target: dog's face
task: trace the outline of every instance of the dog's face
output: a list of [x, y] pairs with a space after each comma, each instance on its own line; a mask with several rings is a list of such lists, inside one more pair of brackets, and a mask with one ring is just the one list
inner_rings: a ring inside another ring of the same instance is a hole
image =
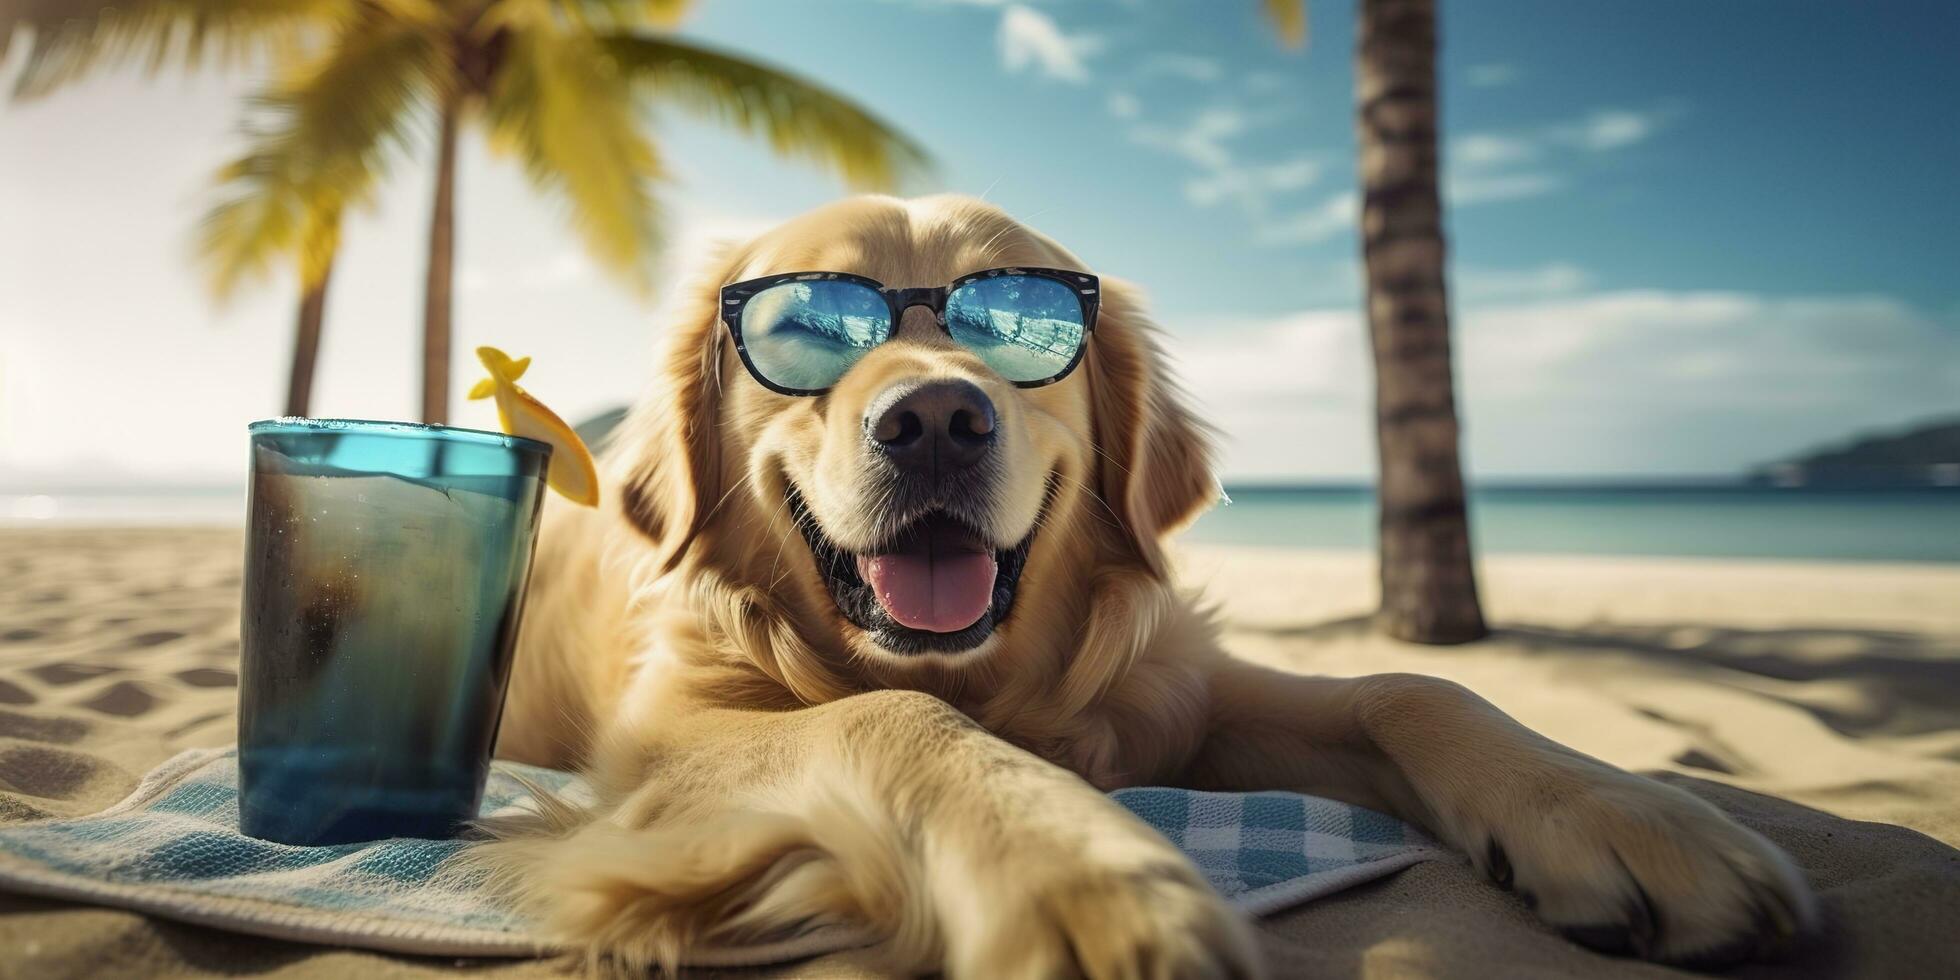
[[[826, 645], [872, 661], [961, 664], [1004, 648], [1018, 629], [1059, 630], [1050, 594], [1078, 593], [1098, 562], [1130, 560], [1156, 566], [1155, 535], [1200, 507], [1213, 489], [1202, 439], [1156, 370], [1155, 352], [1128, 297], [1106, 297], [1083, 363], [1058, 383], [1024, 389], [1004, 379], [951, 337], [928, 307], [906, 309], [889, 340], [869, 350], [830, 390], [819, 396], [782, 395], [754, 380], [737, 357], [725, 326], [692, 324], [670, 364], [683, 375], [668, 382], [704, 391], [664, 409], [682, 415], [713, 416], [708, 426], [679, 419], [694, 480], [668, 495], [701, 540], [711, 539], [738, 576], [763, 585], [804, 624], [824, 624], [835, 631]], [[807, 214], [736, 251], [714, 285], [775, 274], [816, 271], [858, 274], [892, 287], [942, 286], [980, 269], [1020, 266], [1088, 270], [1061, 247], [983, 204], [962, 198], [856, 198]], [[676, 534], [672, 514], [655, 530]]]

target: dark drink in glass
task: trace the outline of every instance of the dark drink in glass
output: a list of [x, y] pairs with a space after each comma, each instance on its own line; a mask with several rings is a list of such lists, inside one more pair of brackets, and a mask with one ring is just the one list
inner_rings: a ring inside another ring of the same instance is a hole
[[476, 813], [498, 727], [539, 519], [550, 447], [541, 442], [490, 432], [402, 423], [282, 418], [250, 426], [252, 462], [243, 606], [238, 759], [241, 830], [251, 836], [291, 844], [317, 845], [398, 837], [447, 837]]

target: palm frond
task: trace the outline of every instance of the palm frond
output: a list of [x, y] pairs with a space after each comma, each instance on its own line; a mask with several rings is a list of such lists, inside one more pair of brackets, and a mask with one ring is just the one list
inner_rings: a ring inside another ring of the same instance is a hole
[[692, 10], [695, 0], [555, 0], [574, 19], [590, 22], [595, 20], [611, 26], [623, 28], [637, 26], [674, 27]]
[[502, 68], [486, 101], [486, 113], [498, 146], [516, 152], [535, 185], [563, 196], [569, 206], [573, 226], [602, 265], [643, 289], [647, 283], [647, 265], [658, 244], [657, 206], [652, 185], [666, 176], [654, 147], [641, 133], [630, 88], [612, 61], [601, 56], [592, 35], [584, 31], [537, 28], [512, 35]]
[[677, 26], [693, 8], [695, 0], [488, 0], [474, 22], [477, 39], [486, 40], [500, 31], [521, 32], [536, 30], [594, 32], [625, 32], [649, 27], [670, 28]]
[[930, 165], [926, 152], [903, 133], [848, 98], [805, 78], [724, 52], [674, 40], [640, 34], [621, 33], [602, 36], [598, 44], [639, 92], [656, 104], [671, 104], [764, 138], [780, 155], [811, 161], [835, 171], [854, 187], [885, 190]]
[[1290, 47], [1300, 47], [1306, 43], [1308, 36], [1308, 20], [1305, 0], [1261, 0], [1266, 16], [1280, 36], [1283, 43]]
[[330, 264], [344, 209], [363, 201], [408, 140], [408, 120], [434, 87], [438, 49], [433, 36], [411, 24], [384, 21], [370, 29], [344, 31], [326, 51], [287, 76], [254, 101], [257, 119], [248, 152], [219, 172], [218, 199], [201, 224], [200, 254], [211, 274], [214, 291], [223, 296], [282, 257], [296, 256], [304, 282], [316, 282]]
[[642, 9], [645, 22], [653, 26], [670, 27], [679, 23], [692, 8], [694, 0], [637, 0], [636, 5]]
[[194, 68], [204, 62], [239, 63], [265, 50], [283, 50], [299, 42], [305, 29], [340, 22], [356, 14], [360, 0], [8, 0], [0, 5], [0, 60], [5, 58], [16, 34], [31, 33], [23, 69], [16, 82], [16, 97], [33, 97], [75, 80], [94, 67], [143, 60], [152, 72], [174, 62]]

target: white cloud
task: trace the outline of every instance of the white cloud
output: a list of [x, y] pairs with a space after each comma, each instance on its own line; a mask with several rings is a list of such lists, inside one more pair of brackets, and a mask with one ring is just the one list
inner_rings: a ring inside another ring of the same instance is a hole
[[1011, 74], [1031, 69], [1052, 79], [1076, 83], [1086, 82], [1090, 76], [1085, 61], [1100, 45], [1096, 38], [1086, 35], [1066, 35], [1050, 16], [1017, 3], [1003, 9], [997, 37], [1003, 68]]
[[[1196, 114], [1181, 128], [1144, 122], [1131, 127], [1132, 140], [1179, 157], [1199, 171], [1183, 184], [1184, 198], [1198, 208], [1232, 202], [1249, 218], [1256, 242], [1277, 245], [1308, 245], [1331, 240], [1355, 223], [1349, 207], [1340, 199], [1326, 199], [1314, 207], [1277, 214], [1276, 199], [1316, 183], [1321, 170], [1306, 158], [1280, 163], [1248, 164], [1238, 160], [1234, 142], [1256, 126], [1272, 125], [1278, 118], [1269, 113], [1256, 114], [1229, 102], [1216, 104]], [[1603, 153], [1649, 139], [1664, 126], [1676, 110], [1603, 108], [1584, 117], [1506, 131], [1477, 131], [1453, 139], [1449, 145], [1442, 189], [1446, 206], [1465, 207], [1523, 200], [1562, 191], [1569, 182], [1557, 167], [1577, 150]], [[1146, 106], [1129, 91], [1117, 90], [1107, 99], [1110, 113], [1120, 119], [1140, 119]], [[1487, 80], [1502, 73], [1487, 69], [1480, 74]], [[1180, 55], [1158, 64], [1176, 64]], [[1282, 81], [1281, 76], [1267, 74], [1272, 82]]]
[[[1741, 292], [1640, 290], [1583, 293], [1584, 273], [1554, 264], [1534, 270], [1465, 272], [1454, 338], [1468, 465], [1480, 476], [1678, 474], [1725, 474], [1860, 429], [1890, 426], [1952, 410], [1951, 391], [1960, 390], [1960, 323], [1944, 323], [1898, 300], [1881, 296], [1768, 296]], [[1373, 471], [1371, 384], [1364, 320], [1355, 309], [1328, 309], [1272, 318], [1217, 318], [1197, 321], [1174, 348], [1189, 388], [1225, 432], [1225, 472], [1230, 476], [1356, 477]], [[1537, 290], [1559, 293], [1549, 298], [1522, 298]]]
[[1303, 156], [1270, 164], [1226, 167], [1187, 181], [1184, 189], [1187, 200], [1198, 206], [1210, 206], [1225, 200], [1237, 200], [1254, 218], [1266, 216], [1268, 196], [1304, 189], [1317, 181], [1322, 171], [1321, 164], [1313, 157]]
[[1320, 165], [1311, 157], [1301, 157], [1293, 160], [1272, 165], [1262, 168], [1260, 172], [1267, 185], [1275, 189], [1297, 189], [1307, 187], [1316, 180], [1320, 172]]
[[1357, 313], [1332, 309], [1303, 312], [1266, 320], [1238, 317], [1199, 319], [1179, 334], [1192, 340], [1172, 345], [1177, 372], [1203, 413], [1221, 432], [1222, 472], [1228, 477], [1356, 477], [1370, 472], [1373, 453], [1368, 407], [1369, 390], [1366, 333]]
[[1186, 54], [1163, 53], [1148, 56], [1140, 62], [1137, 69], [1139, 75], [1167, 75], [1195, 82], [1213, 82], [1223, 77], [1223, 66], [1215, 59]]
[[1466, 266], [1455, 269], [1450, 281], [1457, 297], [1469, 302], [1504, 299], [1534, 298], [1574, 293], [1589, 286], [1593, 278], [1584, 270], [1570, 263], [1555, 262], [1531, 268], [1506, 269]]
[[[1255, 214], [1255, 240], [1266, 245], [1310, 245], [1329, 241], [1356, 226], [1360, 210], [1360, 194], [1352, 189], [1331, 196], [1310, 207], [1284, 215]], [[1519, 199], [1551, 193], [1564, 187], [1561, 177], [1539, 172], [1503, 173], [1452, 173], [1445, 176], [1442, 192], [1446, 206], [1464, 207]], [[1197, 204], [1209, 203], [1225, 192], [1217, 177], [1208, 182], [1194, 181], [1186, 184], [1186, 198]]]
[[[1873, 296], [1770, 297], [1746, 293], [1642, 290], [1604, 293], [1517, 307], [1472, 310], [1464, 319], [1466, 389], [1473, 407], [1510, 431], [1506, 439], [1487, 438], [1482, 453], [1507, 469], [1681, 472], [1733, 470], [1863, 426], [1886, 424], [1951, 409], [1951, 391], [1960, 390], [1960, 332], [1892, 298]], [[1590, 429], [1589, 438], [1532, 450], [1527, 443], [1558, 438], [1562, 414]], [[1555, 458], [1532, 460], [1549, 449]]]
[[1248, 119], [1244, 112], [1236, 107], [1221, 105], [1207, 108], [1197, 113], [1185, 127], [1175, 129], [1157, 125], [1139, 125], [1130, 133], [1136, 142], [1169, 152], [1201, 168], [1216, 171], [1230, 166], [1233, 162], [1233, 153], [1225, 144], [1248, 129]]
[[1537, 148], [1529, 140], [1490, 133], [1471, 133], [1454, 140], [1450, 147], [1451, 162], [1474, 167], [1496, 166], [1532, 159], [1537, 155]]
[[[1207, 207], [1231, 201], [1258, 226], [1270, 221], [1273, 199], [1299, 191], [1317, 182], [1323, 170], [1321, 162], [1306, 154], [1279, 160], [1245, 163], [1238, 160], [1232, 143], [1256, 124], [1265, 123], [1233, 104], [1217, 104], [1197, 112], [1182, 128], [1146, 123], [1131, 128], [1131, 140], [1181, 158], [1200, 172], [1185, 181], [1184, 197], [1195, 206]], [[1112, 111], [1132, 107], [1112, 104]]]
[[1269, 94], [1283, 90], [1294, 84], [1293, 80], [1283, 73], [1268, 71], [1255, 71], [1245, 76], [1244, 83], [1246, 91], [1257, 94]]
[[1565, 187], [1566, 179], [1545, 165], [1558, 163], [1561, 151], [1568, 160], [1575, 149], [1598, 153], [1620, 149], [1650, 139], [1666, 125], [1675, 111], [1665, 108], [1649, 110], [1599, 109], [1578, 120], [1564, 121], [1506, 132], [1473, 132], [1454, 139], [1449, 146], [1444, 198], [1449, 205], [1462, 206], [1517, 200], [1553, 193]]
[[[1302, 210], [1277, 217], [1263, 210], [1251, 212], [1254, 223], [1254, 239], [1265, 245], [1316, 245], [1350, 229], [1360, 215], [1360, 194], [1349, 189]], [[1443, 179], [1443, 203], [1458, 208], [1530, 198], [1565, 188], [1563, 179], [1545, 172], [1448, 172]], [[1229, 192], [1240, 190], [1238, 171], [1223, 171], [1227, 176], [1216, 175], [1186, 183], [1184, 194], [1192, 204], [1211, 204]], [[1289, 170], [1285, 176], [1299, 176]], [[1314, 172], [1307, 182], [1320, 175]]]
[[1232, 153], [1224, 144], [1248, 132], [1277, 125], [1285, 121], [1292, 111], [1289, 107], [1270, 105], [1249, 107], [1231, 100], [1214, 103], [1190, 115], [1181, 127], [1148, 122], [1131, 127], [1130, 136], [1134, 142], [1170, 153], [1204, 169], [1213, 170], [1232, 164]]
[[1520, 74], [1516, 66], [1508, 63], [1487, 63], [1470, 66], [1466, 77], [1471, 86], [1483, 88], [1498, 87], [1508, 85], [1516, 81]]
[[1445, 176], [1443, 194], [1446, 206], [1464, 206], [1514, 200], [1546, 194], [1561, 189], [1564, 181], [1555, 175], [1539, 172], [1484, 174], [1451, 172]]
[[1543, 132], [1517, 133], [1473, 132], [1452, 140], [1448, 148], [1443, 192], [1446, 205], [1460, 206], [1514, 200], [1550, 193], [1562, 186], [1562, 179], [1541, 169], [1521, 170], [1520, 166], [1535, 163], [1542, 154]]
[[1599, 151], [1621, 148], [1646, 140], [1657, 130], [1662, 120], [1660, 113], [1639, 112], [1627, 110], [1603, 110], [1593, 114], [1571, 132], [1578, 143], [1588, 149]]
[[1258, 230], [1255, 237], [1262, 243], [1275, 245], [1313, 244], [1329, 240], [1355, 227], [1360, 209], [1360, 197], [1355, 191], [1345, 191], [1327, 198], [1317, 205], [1289, 216], [1277, 218]]

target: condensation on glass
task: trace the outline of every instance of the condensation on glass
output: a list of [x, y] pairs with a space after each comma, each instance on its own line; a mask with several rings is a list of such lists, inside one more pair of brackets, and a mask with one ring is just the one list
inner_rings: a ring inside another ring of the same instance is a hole
[[239, 725], [240, 829], [251, 836], [285, 843], [317, 845], [397, 837], [446, 837], [476, 814], [500, 718], [538, 525], [550, 446], [532, 440], [473, 430], [390, 422], [284, 419], [252, 424], [250, 494], [243, 603]]

